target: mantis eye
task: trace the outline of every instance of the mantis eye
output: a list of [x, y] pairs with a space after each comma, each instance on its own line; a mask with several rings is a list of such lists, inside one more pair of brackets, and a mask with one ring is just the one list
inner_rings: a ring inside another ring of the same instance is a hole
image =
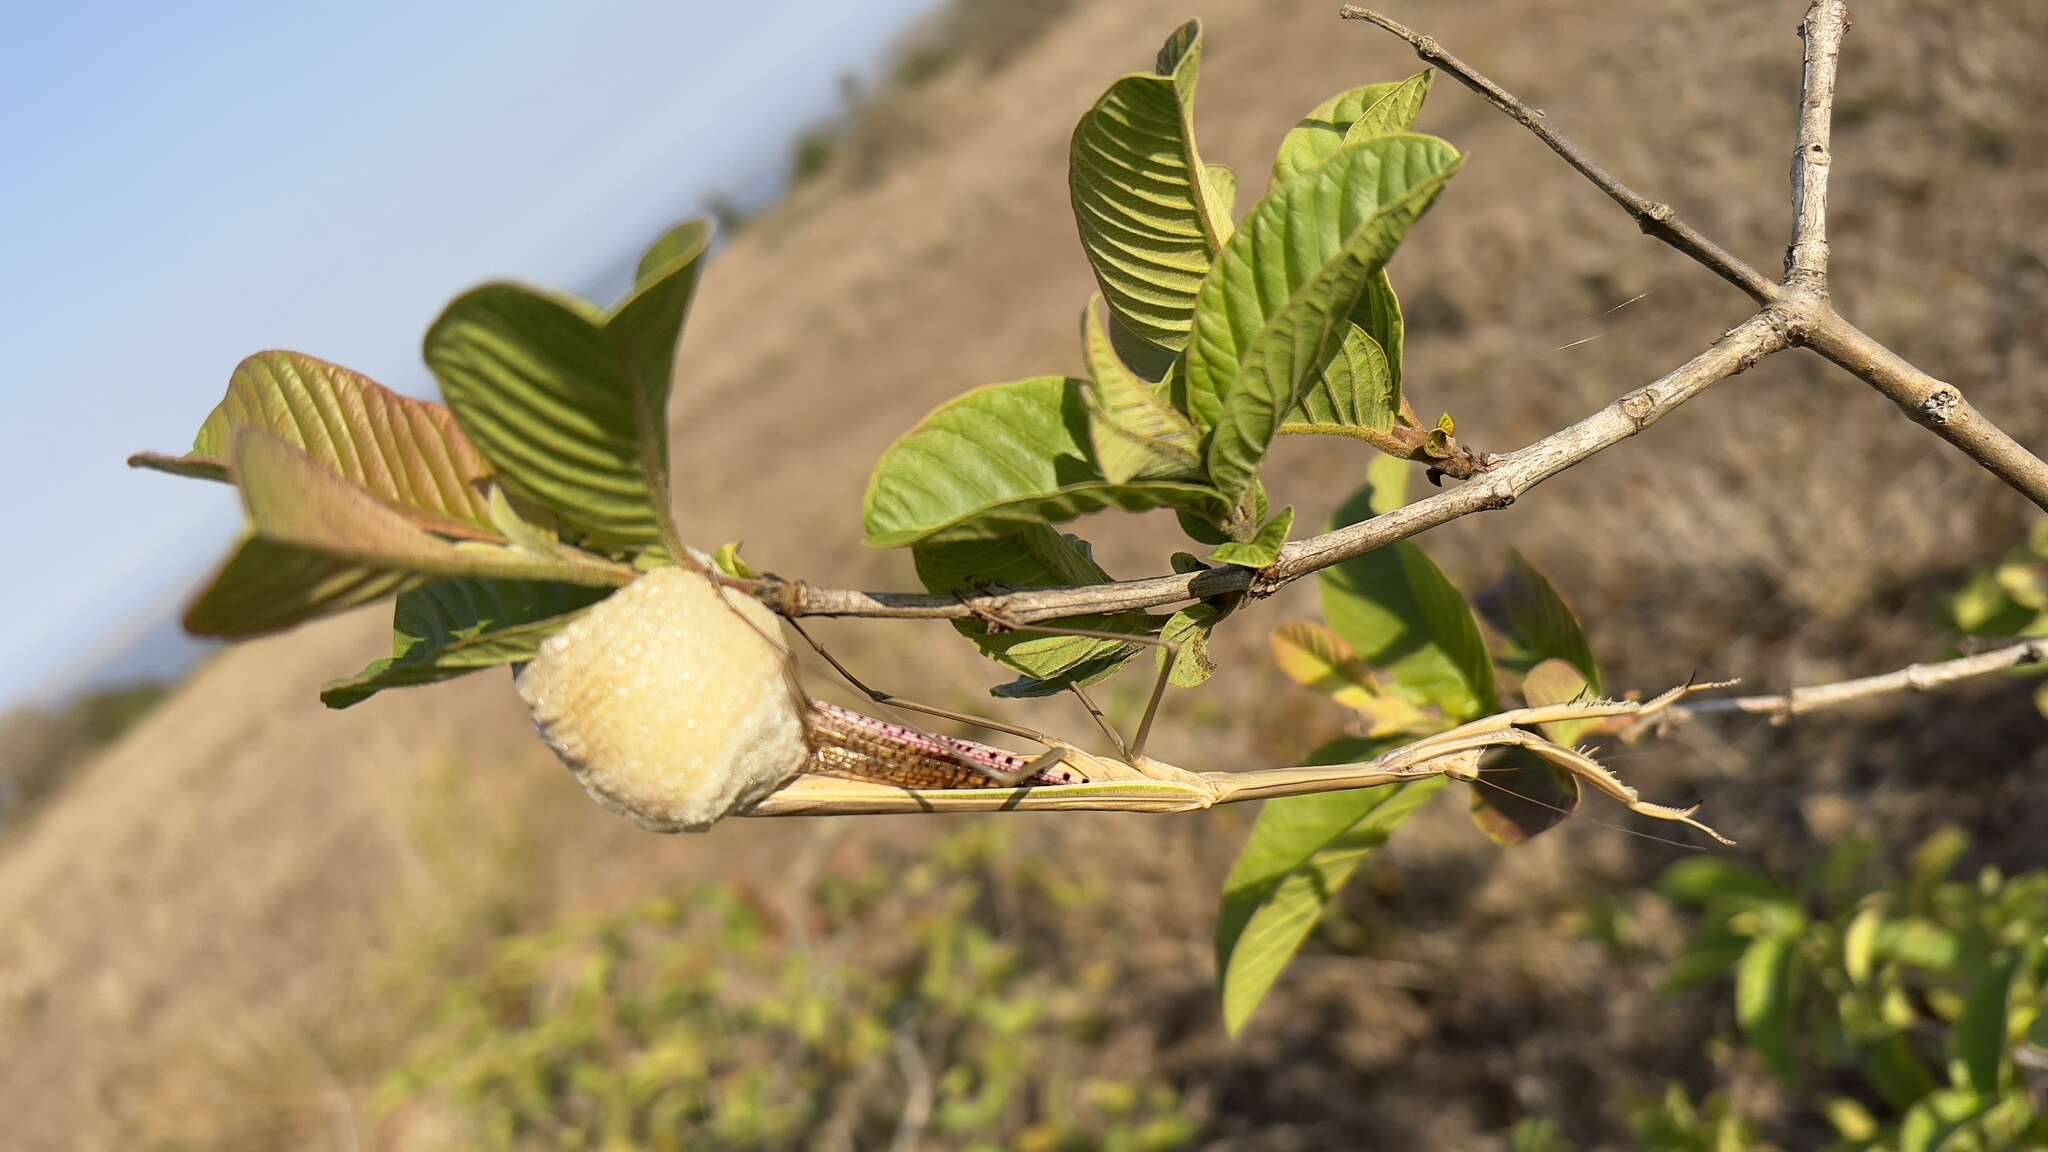
[[764, 797], [800, 769], [807, 755], [800, 703], [785, 678], [777, 617], [758, 602], [741, 595], [723, 595], [701, 573], [668, 567], [642, 576], [547, 641], [514, 681], [541, 735], [599, 804], [657, 832], [702, 831], [728, 812]]

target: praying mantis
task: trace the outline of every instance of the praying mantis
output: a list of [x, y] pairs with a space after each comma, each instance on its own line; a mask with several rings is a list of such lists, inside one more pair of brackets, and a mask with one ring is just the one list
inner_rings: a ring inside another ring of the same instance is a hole
[[1590, 700], [1505, 711], [1414, 741], [1365, 762], [1197, 773], [1144, 756], [1142, 747], [1165, 682], [1156, 685], [1136, 742], [1127, 748], [1105, 724], [1121, 755], [1093, 753], [1070, 741], [889, 696], [868, 688], [798, 627], [797, 632], [870, 699], [1002, 730], [1040, 744], [1044, 753], [1028, 758], [1001, 748], [899, 725], [811, 698], [794, 678], [789, 652], [777, 639], [778, 619], [757, 601], [721, 586], [706, 570], [676, 567], [645, 574], [547, 642], [515, 680], [543, 737], [600, 803], [656, 831], [702, 831], [728, 816], [771, 817], [901, 813], [1047, 811], [1188, 812], [1222, 804], [1377, 787], [1441, 776], [1477, 782], [1482, 758], [1490, 749], [1523, 748], [1644, 817], [1687, 825], [1725, 845], [1733, 843], [1694, 817], [1695, 809], [1651, 804], [1586, 752], [1548, 739], [1538, 727], [1558, 721], [1621, 717], [1648, 719], [1706, 685], [1683, 685], [1648, 701]]

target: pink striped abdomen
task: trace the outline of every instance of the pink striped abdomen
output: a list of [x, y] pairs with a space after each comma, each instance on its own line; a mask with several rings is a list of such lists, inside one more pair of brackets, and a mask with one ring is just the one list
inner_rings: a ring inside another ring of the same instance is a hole
[[[810, 700], [806, 717], [806, 730], [812, 751], [803, 771], [880, 782], [918, 790], [990, 788], [1003, 786], [996, 776], [1009, 776], [1025, 768], [1032, 758], [968, 740], [925, 732], [821, 701]], [[1084, 777], [1068, 766], [1056, 764], [1020, 780], [1014, 786], [1084, 783]]]

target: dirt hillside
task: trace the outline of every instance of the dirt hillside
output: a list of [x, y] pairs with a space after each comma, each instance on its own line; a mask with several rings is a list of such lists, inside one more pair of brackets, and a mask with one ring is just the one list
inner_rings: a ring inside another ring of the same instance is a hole
[[[379, 654], [388, 616], [376, 609], [242, 648], [211, 664], [0, 851], [0, 1144], [21, 1149], [114, 1148], [150, 1101], [185, 1098], [228, 1109], [251, 1053], [316, 1064], [327, 1040], [278, 1025], [340, 1010], [393, 931], [394, 906], [437, 883], [437, 844], [522, 811], [521, 835], [546, 842], [530, 895], [564, 909], [604, 907], [675, 880], [779, 867], [813, 831], [799, 823], [726, 828], [707, 838], [651, 838], [596, 811], [536, 743], [501, 674], [324, 712], [316, 687]], [[1415, 70], [1400, 44], [1334, 17], [1334, 3], [1081, 3], [994, 73], [956, 68], [892, 100], [890, 125], [911, 141], [876, 172], [848, 159], [750, 228], [711, 265], [684, 344], [673, 419], [679, 520], [699, 545], [742, 538], [757, 565], [839, 586], [910, 587], [908, 563], [859, 545], [859, 501], [871, 462], [926, 409], [972, 385], [1080, 367], [1074, 329], [1091, 284], [1068, 214], [1064, 153], [1074, 120], [1118, 73], [1146, 65], [1162, 36], [1189, 13], [1209, 24], [1197, 120], [1207, 157], [1236, 167], [1249, 205], [1291, 120], [1340, 88]], [[1428, 538], [1450, 570], [1483, 583], [1515, 545], [1540, 562], [1583, 610], [1619, 685], [1658, 688], [1697, 671], [1775, 685], [1941, 654], [1937, 595], [2020, 532], [2023, 504], [1857, 384], [1813, 359], [1786, 355], [1713, 391], [1643, 436], [1497, 513]], [[1393, 854], [1422, 907], [1414, 959], [1469, 965], [1489, 987], [1417, 1012], [1330, 969], [1305, 970], [1275, 1024], [1228, 1048], [1203, 1000], [1213, 896], [1243, 819], [1032, 822], [1019, 841], [1101, 876], [1145, 879], [1141, 930], [1186, 943], [1187, 971], [1162, 981], [1184, 1023], [1177, 1050], [1207, 1083], [1230, 1146], [1317, 1148], [1431, 1129], [1435, 1146], [1482, 1146], [1522, 1109], [1598, 1095], [1603, 1076], [1684, 1028], [1627, 1016], [1629, 999], [1572, 974], [1580, 954], [1543, 934], [1554, 905], [1499, 885], [1498, 863], [1554, 887], [1646, 876], [1670, 854], [1589, 824], [1505, 858], [1447, 817]], [[2028, 444], [2048, 447], [2048, 233], [2036, 225], [2048, 203], [2048, 7], [2038, 1], [1864, 0], [1844, 60], [1831, 233], [1840, 305], [1853, 320], [1964, 392]], [[1532, 139], [1455, 85], [1440, 81], [1422, 125], [1467, 149], [1471, 162], [1394, 266], [1410, 317], [1408, 381], [1418, 408], [1450, 410], [1470, 443], [1506, 451], [1664, 372], [1746, 313], [1739, 295], [1652, 242]], [[1626, 6], [1546, 0], [1475, 0], [1395, 9], [1516, 90], [1612, 168], [1763, 269], [1779, 264], [1798, 72], [1797, 0], [1663, 0]], [[1645, 786], [1696, 792], [1766, 861], [1853, 830], [1906, 837], [1946, 817], [1969, 825], [1989, 857], [2036, 865], [2048, 835], [2048, 754], [2022, 700], [1993, 686], [1794, 732], [1732, 728], [1629, 761]], [[1298, 754], [1327, 735], [1335, 719], [1290, 697], [1261, 659], [1266, 628], [1314, 609], [1306, 582], [1236, 623], [1226, 674], [1176, 704], [1164, 750], [1184, 763]], [[868, 625], [828, 628], [879, 681], [962, 704], [995, 678], [939, 627]], [[1365, 459], [1354, 445], [1289, 440], [1268, 483], [1315, 524], [1362, 479]], [[1139, 532], [1090, 532], [1113, 573], [1162, 572], [1172, 520], [1153, 516]], [[857, 827], [839, 847], [924, 832], [898, 823]], [[1056, 707], [1034, 722], [1081, 729]], [[320, 1128], [290, 1142], [344, 1141]]]

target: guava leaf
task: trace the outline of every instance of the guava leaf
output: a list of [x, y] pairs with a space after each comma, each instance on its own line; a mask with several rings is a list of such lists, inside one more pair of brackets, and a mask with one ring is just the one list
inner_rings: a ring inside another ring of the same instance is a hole
[[251, 427], [235, 434], [229, 464], [250, 524], [243, 540], [185, 613], [185, 627], [194, 634], [236, 639], [273, 631], [398, 592], [435, 577], [479, 577], [560, 582], [613, 588], [631, 577], [620, 569], [569, 554], [538, 555], [513, 547], [472, 542], [452, 543], [420, 528], [413, 521], [275, 435]]
[[1089, 436], [1095, 462], [1105, 478], [1116, 484], [1148, 480], [1204, 480], [1198, 433], [1192, 423], [1161, 396], [1156, 385], [1139, 377], [1124, 363], [1100, 314], [1099, 296], [1092, 300], [1084, 315], [1084, 349], [1092, 380], [1085, 393], [1089, 409]]
[[1222, 252], [1200, 288], [1184, 373], [1186, 408], [1199, 424], [1211, 428], [1205, 456], [1211, 481], [1232, 500], [1254, 481], [1270, 442], [1341, 341], [1351, 311], [1413, 223], [1425, 212], [1462, 161], [1450, 144], [1430, 137], [1396, 134], [1344, 146], [1316, 169], [1270, 191]]
[[1365, 665], [1342, 638], [1320, 623], [1298, 620], [1284, 622], [1274, 630], [1270, 641], [1276, 664], [1290, 679], [1369, 719], [1368, 737], [1378, 738], [1442, 727], [1440, 714], [1419, 708], [1405, 693], [1391, 691], [1381, 676]]
[[1235, 181], [1208, 174], [1195, 144], [1193, 105], [1201, 55], [1201, 25], [1193, 20], [1176, 31], [1161, 50], [1154, 72], [1129, 75], [1117, 80], [1078, 123], [1070, 148], [1069, 190], [1083, 246], [1106, 300], [1131, 333], [1162, 348], [1177, 351], [1186, 345], [1197, 290], [1216, 253], [1232, 234], [1229, 194], [1234, 195]]
[[320, 698], [329, 708], [348, 708], [384, 689], [429, 684], [483, 669], [527, 661], [537, 655], [542, 642], [572, 622], [583, 610], [607, 594], [608, 590], [540, 582], [463, 579], [430, 582], [400, 594], [395, 605], [393, 656], [373, 662], [362, 673], [324, 685]]
[[1574, 813], [1582, 800], [1577, 779], [1527, 750], [1510, 747], [1484, 764], [1480, 778], [1472, 784], [1469, 800], [1470, 815], [1481, 832], [1496, 843], [1512, 847], [1562, 823]]
[[[1217, 934], [1219, 984], [1226, 1028], [1233, 1036], [1241, 1031], [1360, 864], [1445, 784], [1440, 777], [1401, 785], [1266, 801], [1225, 886]], [[1343, 740], [1321, 748], [1307, 760], [1317, 765], [1368, 760], [1396, 743]]]
[[265, 431], [302, 450], [311, 459], [436, 533], [462, 538], [494, 539], [486, 488], [491, 469], [449, 411], [442, 406], [405, 397], [353, 371], [294, 351], [265, 351], [243, 359], [231, 376], [226, 395], [204, 421], [190, 453], [176, 457], [145, 453], [131, 458], [130, 464], [186, 476], [227, 481], [234, 435], [247, 427]]
[[[1021, 588], [1072, 586], [1106, 583], [1110, 577], [1094, 560], [1085, 542], [1042, 525], [1020, 524], [1000, 536], [913, 545], [913, 560], [921, 582], [933, 593], [974, 592], [990, 587]], [[1142, 646], [1085, 636], [1061, 635], [1022, 630], [992, 632], [980, 621], [957, 621], [954, 626], [991, 659], [1055, 690], [1070, 682], [1091, 683], [1110, 674], [1140, 652]], [[1061, 625], [1090, 631], [1150, 635], [1160, 622], [1143, 612], [1111, 616], [1095, 615], [1060, 621]]]
[[1401, 81], [1365, 85], [1334, 96], [1309, 112], [1284, 138], [1275, 159], [1270, 180], [1271, 185], [1282, 184], [1318, 166], [1348, 141], [1412, 130], [1433, 82], [1433, 73], [1427, 70]]
[[889, 547], [1002, 534], [1019, 525], [1057, 523], [1111, 506], [1131, 511], [1170, 506], [1218, 518], [1228, 509], [1212, 488], [1200, 484], [1169, 481], [1112, 482], [1096, 467], [1088, 440], [1088, 415], [1082, 381], [1054, 375], [977, 388], [935, 409], [884, 453], [871, 477], [864, 504], [864, 524], [869, 545]]
[[1602, 677], [1585, 632], [1573, 611], [1551, 584], [1519, 551], [1510, 551], [1502, 605], [1511, 637], [1531, 663], [1551, 659], [1561, 659], [1578, 671], [1594, 697], [1602, 693]]
[[1171, 657], [1174, 662], [1167, 681], [1175, 687], [1188, 688], [1198, 687], [1209, 679], [1218, 667], [1209, 653], [1209, 638], [1214, 626], [1222, 617], [1222, 611], [1210, 604], [1197, 603], [1174, 613], [1160, 631], [1160, 639], [1173, 647], [1159, 650], [1158, 660], [1162, 663]]
[[609, 312], [576, 298], [502, 282], [483, 285], [453, 300], [427, 333], [424, 355], [457, 418], [508, 487], [552, 510], [575, 539], [605, 550], [634, 553], [661, 548], [669, 515], [667, 409], [676, 348], [712, 230], [709, 221], [691, 221], [658, 240], [633, 291]]
[[1293, 525], [1294, 510], [1291, 504], [1261, 525], [1250, 540], [1227, 542], [1217, 547], [1212, 558], [1218, 564], [1232, 564], [1255, 569], [1265, 569], [1277, 562]]
[[[1458, 722], [1496, 711], [1498, 707], [1493, 668], [1476, 620], [1462, 594], [1418, 548], [1404, 542], [1359, 556], [1320, 573], [1324, 617], [1366, 665], [1385, 671], [1393, 683]], [[1331, 526], [1338, 527], [1364, 518], [1376, 508], [1370, 484], [1340, 509]]]
[[1735, 1002], [1738, 1025], [1780, 1081], [1789, 1087], [1796, 1085], [1799, 1073], [1792, 1057], [1796, 1023], [1793, 1013], [1793, 967], [1796, 962], [1795, 941], [1773, 936], [1754, 939], [1737, 964]]
[[1400, 407], [1399, 389], [1386, 352], [1363, 328], [1352, 322], [1346, 329], [1339, 348], [1305, 392], [1281, 428], [1282, 433], [1357, 436], [1362, 432], [1391, 433]]

